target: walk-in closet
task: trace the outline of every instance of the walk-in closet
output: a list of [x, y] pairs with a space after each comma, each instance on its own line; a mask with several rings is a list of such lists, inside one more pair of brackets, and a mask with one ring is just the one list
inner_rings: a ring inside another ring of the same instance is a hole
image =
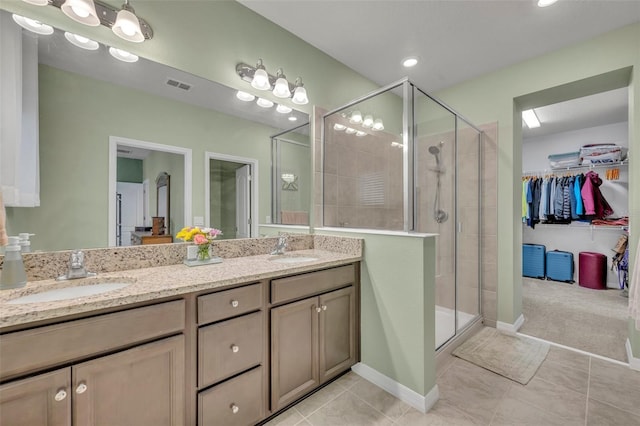
[[625, 245], [628, 228], [630, 182], [628, 177], [629, 139], [627, 87], [539, 108], [533, 110], [539, 120], [539, 127], [523, 123], [522, 172], [523, 312], [526, 321], [519, 332], [626, 363], [627, 315]]

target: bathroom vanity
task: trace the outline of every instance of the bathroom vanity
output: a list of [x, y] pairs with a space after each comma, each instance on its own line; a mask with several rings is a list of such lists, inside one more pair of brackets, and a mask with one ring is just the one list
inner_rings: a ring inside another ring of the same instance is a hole
[[85, 298], [18, 305], [7, 303], [15, 298], [59, 283], [41, 281], [32, 287], [0, 294], [0, 424], [59, 425], [121, 424], [126, 425], [253, 425], [293, 403], [347, 370], [359, 360], [359, 256], [316, 250], [304, 250], [305, 262], [274, 261], [274, 256], [264, 255], [227, 259], [221, 264], [188, 268], [184, 264], [115, 272], [96, 277], [103, 280], [120, 278], [132, 283], [125, 288]]

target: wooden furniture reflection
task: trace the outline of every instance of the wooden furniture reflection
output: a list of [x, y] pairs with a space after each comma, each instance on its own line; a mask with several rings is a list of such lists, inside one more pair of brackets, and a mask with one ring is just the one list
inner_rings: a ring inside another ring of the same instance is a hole
[[131, 233], [131, 245], [138, 245], [161, 244], [172, 243], [174, 238], [170, 235], [152, 235], [152, 232], [148, 231], [143, 232], [137, 231]]

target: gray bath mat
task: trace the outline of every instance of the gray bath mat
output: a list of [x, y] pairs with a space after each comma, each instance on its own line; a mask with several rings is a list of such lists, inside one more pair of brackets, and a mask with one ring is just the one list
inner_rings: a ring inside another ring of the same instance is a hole
[[522, 384], [527, 384], [535, 374], [546, 357], [549, 350], [549, 344], [542, 342], [518, 336], [507, 335], [493, 328], [485, 327], [453, 351], [453, 355]]

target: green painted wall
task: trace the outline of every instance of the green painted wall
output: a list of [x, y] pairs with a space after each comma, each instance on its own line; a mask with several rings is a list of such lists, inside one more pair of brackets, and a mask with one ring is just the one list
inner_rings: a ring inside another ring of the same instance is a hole
[[[520, 200], [519, 184], [521, 180], [521, 120], [519, 112], [525, 106], [516, 104], [516, 99], [540, 92], [540, 98], [528, 97], [529, 102], [556, 102], [564, 100], [574, 92], [564, 90], [571, 83], [630, 67], [630, 94], [629, 114], [631, 162], [629, 168], [631, 182], [640, 182], [640, 170], [635, 153], [640, 152], [640, 24], [634, 24], [587, 41], [485, 75], [440, 92], [435, 95], [475, 123], [498, 122], [499, 127], [498, 158], [498, 221], [500, 228], [498, 235], [498, 321], [513, 323], [521, 313], [521, 251], [522, 233], [518, 208]], [[640, 229], [640, 187], [632, 187], [629, 194], [631, 229]], [[635, 357], [640, 353], [640, 332], [636, 331], [631, 337]], [[632, 256], [640, 236], [637, 232], [631, 235]], [[586, 84], [582, 91], [589, 91]]]
[[135, 159], [125, 158], [118, 157], [117, 162], [117, 182], [143, 183], [143, 161], [139, 159]]
[[424, 397], [435, 385], [435, 237], [423, 237], [418, 234], [392, 235], [330, 231], [317, 229], [316, 234], [364, 238], [364, 252], [361, 270], [361, 362], [418, 393]]

